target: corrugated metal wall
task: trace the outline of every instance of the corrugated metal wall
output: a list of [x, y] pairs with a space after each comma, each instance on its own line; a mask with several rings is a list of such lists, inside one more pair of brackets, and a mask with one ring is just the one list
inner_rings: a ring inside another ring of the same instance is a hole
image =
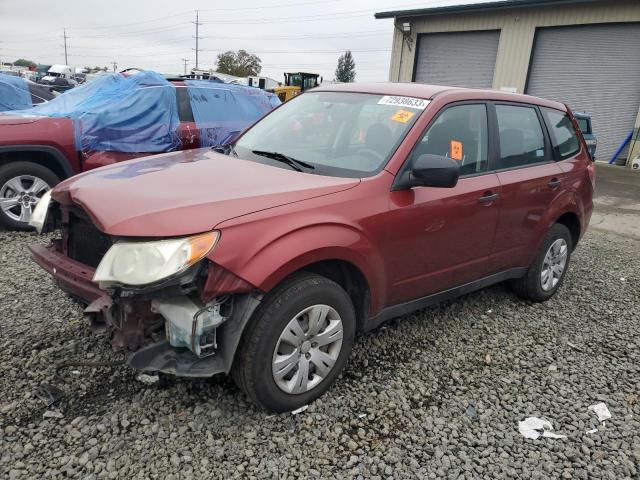
[[475, 88], [492, 88], [495, 64], [500, 35], [500, 31], [496, 31], [462, 32], [454, 32], [423, 34], [418, 37], [418, 46], [414, 81], [423, 83], [447, 85]]
[[609, 160], [620, 144], [634, 125], [640, 104], [640, 23], [607, 24], [580, 26], [543, 28], [537, 30], [526, 93], [567, 103], [576, 111], [585, 111], [591, 115], [594, 132], [598, 139], [596, 156], [600, 160]]
[[[602, 1], [554, 7], [550, 6], [531, 8], [506, 8], [500, 11], [482, 12], [402, 18], [397, 18], [395, 23], [399, 26], [404, 20], [412, 23], [412, 43], [402, 42], [402, 33], [396, 27], [394, 37], [393, 48], [389, 79], [393, 81], [412, 81], [417, 38], [418, 33], [427, 33], [484, 30], [501, 30], [501, 35], [496, 62], [493, 88], [516, 87], [520, 93], [524, 90], [536, 27], [615, 22], [640, 22], [640, 0], [603, 0]], [[400, 63], [400, 46], [405, 43]]]

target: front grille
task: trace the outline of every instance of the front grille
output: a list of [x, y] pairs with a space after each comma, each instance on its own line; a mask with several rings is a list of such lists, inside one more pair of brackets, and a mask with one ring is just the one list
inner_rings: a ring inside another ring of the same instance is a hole
[[107, 251], [113, 243], [111, 237], [101, 232], [88, 220], [71, 213], [69, 217], [68, 242], [68, 256], [72, 259], [89, 266], [96, 268]]

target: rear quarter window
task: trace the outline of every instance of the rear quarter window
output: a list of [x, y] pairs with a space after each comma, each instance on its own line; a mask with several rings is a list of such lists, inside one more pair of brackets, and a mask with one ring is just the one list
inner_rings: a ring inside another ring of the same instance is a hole
[[555, 158], [560, 160], [568, 158], [576, 154], [580, 149], [579, 141], [572, 122], [566, 113], [556, 110], [546, 108], [542, 108], [543, 116], [548, 127]]

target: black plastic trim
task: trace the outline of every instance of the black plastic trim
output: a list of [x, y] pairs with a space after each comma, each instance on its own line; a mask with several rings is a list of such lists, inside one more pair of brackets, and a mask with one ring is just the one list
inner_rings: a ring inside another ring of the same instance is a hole
[[54, 147], [43, 145], [4, 145], [0, 147], [0, 153], [23, 152], [38, 152], [47, 153], [53, 156], [56, 162], [60, 167], [66, 176], [65, 178], [72, 177], [75, 173], [71, 168], [67, 159], [59, 150]]
[[369, 318], [365, 324], [365, 331], [372, 330], [390, 319], [402, 316], [417, 310], [476, 291], [494, 284], [524, 276], [528, 267], [518, 267], [494, 274], [488, 276], [462, 285], [404, 303], [384, 308], [380, 313], [373, 317]]

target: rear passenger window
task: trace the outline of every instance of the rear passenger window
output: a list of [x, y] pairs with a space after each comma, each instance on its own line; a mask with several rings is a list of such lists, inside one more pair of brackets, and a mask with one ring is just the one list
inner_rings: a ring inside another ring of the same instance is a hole
[[556, 159], [564, 159], [574, 155], [579, 151], [579, 143], [576, 132], [570, 119], [566, 113], [548, 108], [542, 108], [543, 115], [548, 126], [552, 145]]
[[485, 172], [488, 168], [488, 143], [486, 106], [482, 104], [469, 104], [450, 107], [443, 111], [429, 128], [415, 148], [412, 157], [416, 158], [424, 154], [431, 154], [449, 157], [460, 163], [460, 175], [470, 175]]
[[499, 134], [500, 158], [498, 169], [510, 168], [538, 163], [546, 160], [543, 131], [535, 109], [531, 107], [507, 105], [496, 105], [496, 110]]

